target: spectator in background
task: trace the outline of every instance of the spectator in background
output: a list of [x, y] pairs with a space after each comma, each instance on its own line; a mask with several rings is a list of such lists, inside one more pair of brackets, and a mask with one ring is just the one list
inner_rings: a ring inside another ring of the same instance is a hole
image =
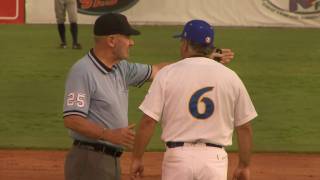
[[77, 7], [76, 0], [55, 0], [55, 11], [58, 28], [59, 35], [61, 41], [60, 48], [65, 48], [67, 47], [65, 31], [65, 27], [66, 13], [67, 11], [70, 24], [70, 29], [73, 41], [72, 49], [80, 49], [82, 48], [80, 44], [78, 42], [78, 34], [77, 15]]

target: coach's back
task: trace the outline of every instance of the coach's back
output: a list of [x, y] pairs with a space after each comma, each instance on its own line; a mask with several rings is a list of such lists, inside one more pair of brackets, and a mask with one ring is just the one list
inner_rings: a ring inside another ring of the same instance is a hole
[[162, 138], [164, 142], [172, 141], [193, 142], [207, 142], [227, 146], [232, 144], [232, 135], [234, 127], [245, 123], [250, 120], [255, 111], [254, 106], [246, 100], [250, 98], [242, 82], [235, 72], [221, 64], [208, 58], [202, 57], [190, 57], [182, 60], [166, 67], [161, 70], [154, 81], [159, 81], [152, 84], [156, 86], [151, 86], [149, 91], [162, 91], [157, 93], [162, 94], [162, 97], [152, 102], [155, 103], [163, 104], [162, 116], [159, 118], [163, 129]]

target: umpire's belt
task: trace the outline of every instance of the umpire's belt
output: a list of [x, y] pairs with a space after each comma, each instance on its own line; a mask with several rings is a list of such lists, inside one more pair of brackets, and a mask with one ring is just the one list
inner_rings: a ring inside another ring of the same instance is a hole
[[123, 154], [122, 149], [117, 148], [110, 145], [97, 143], [91, 143], [78, 140], [74, 140], [73, 145], [78, 147], [83, 148], [94, 151], [99, 152], [103, 152], [105, 154], [110, 155], [114, 157], [119, 157]]
[[[198, 144], [198, 142], [192, 143], [179, 142], [175, 142], [169, 141], [170, 142], [166, 142], [166, 146], [169, 148], [174, 148], [184, 146], [187, 144]], [[221, 148], [223, 148], [223, 146], [211, 143], [202, 143], [205, 144], [207, 146]]]

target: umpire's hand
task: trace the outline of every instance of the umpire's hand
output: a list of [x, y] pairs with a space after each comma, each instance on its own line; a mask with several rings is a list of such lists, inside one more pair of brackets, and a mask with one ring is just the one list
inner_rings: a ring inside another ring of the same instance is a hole
[[104, 133], [103, 138], [104, 139], [114, 144], [123, 146], [129, 149], [132, 149], [133, 147], [135, 137], [135, 133], [134, 128], [135, 128], [135, 124], [132, 124], [125, 128], [111, 129], [109, 129]]
[[234, 57], [234, 52], [230, 49], [218, 49], [218, 48], [211, 54], [210, 58], [215, 60], [225, 65], [231, 62]]

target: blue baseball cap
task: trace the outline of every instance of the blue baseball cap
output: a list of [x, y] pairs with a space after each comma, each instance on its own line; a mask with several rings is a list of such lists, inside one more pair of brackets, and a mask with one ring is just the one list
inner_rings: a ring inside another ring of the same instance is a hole
[[178, 35], [175, 35], [174, 38], [182, 38], [194, 42], [205, 45], [212, 45], [210, 46], [214, 47], [214, 42], [213, 44], [214, 38], [214, 31], [212, 26], [206, 22], [202, 20], [192, 20], [188, 22], [185, 25], [182, 33]]

